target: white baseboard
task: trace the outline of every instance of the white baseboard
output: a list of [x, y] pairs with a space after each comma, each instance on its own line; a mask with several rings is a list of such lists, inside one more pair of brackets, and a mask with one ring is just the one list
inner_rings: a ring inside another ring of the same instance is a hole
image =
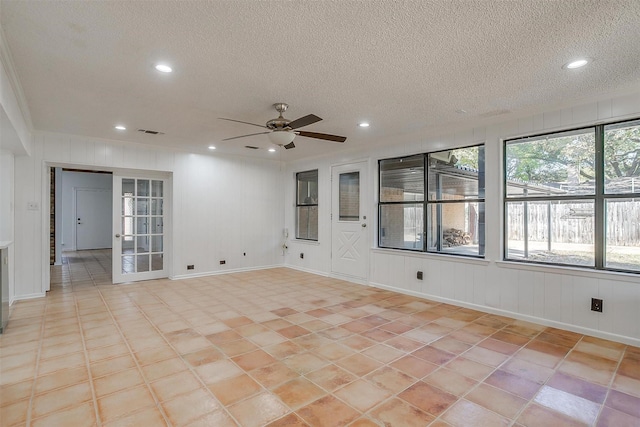
[[327, 273], [303, 267], [292, 265], [286, 264], [288, 265], [284, 265], [284, 267], [295, 270], [304, 272], [321, 276], [326, 277], [331, 277]]
[[377, 283], [369, 282], [370, 286], [430, 300], [468, 308], [492, 314], [513, 318], [547, 326], [570, 331], [603, 339], [619, 342], [637, 347], [640, 346], [640, 339], [616, 334], [579, 326], [537, 317], [482, 305], [475, 304], [409, 290]]
[[41, 298], [45, 296], [46, 296], [46, 292], [41, 292], [43, 293], [36, 293], [23, 295], [15, 296], [14, 298], [10, 300], [10, 305], [13, 305], [16, 301], [33, 299], [37, 298]]
[[277, 265], [272, 265], [253, 267], [242, 268], [234, 269], [230, 269], [217, 271], [201, 272], [195, 273], [170, 276], [169, 279], [174, 280], [180, 280], [192, 278], [196, 278], [210, 276], [226, 274], [233, 273], [244, 272], [277, 268], [281, 268], [286, 266], [279, 264]]

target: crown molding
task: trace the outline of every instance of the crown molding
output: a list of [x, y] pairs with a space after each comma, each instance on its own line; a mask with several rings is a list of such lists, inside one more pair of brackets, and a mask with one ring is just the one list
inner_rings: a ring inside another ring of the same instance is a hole
[[34, 130], [30, 112], [23, 90], [16, 72], [12, 55], [8, 45], [7, 44], [3, 28], [0, 25], [0, 60], [9, 80], [9, 82], [12, 88], [19, 108], [29, 132]]

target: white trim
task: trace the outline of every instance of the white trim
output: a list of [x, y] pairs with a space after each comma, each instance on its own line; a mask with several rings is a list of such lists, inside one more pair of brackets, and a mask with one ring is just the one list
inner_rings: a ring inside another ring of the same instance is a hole
[[[15, 70], [15, 65], [12, 54], [6, 41], [5, 34], [1, 26], [0, 29], [0, 60], [3, 65], [14, 93], [16, 100], [24, 121], [29, 131], [33, 130], [33, 125], [28, 104], [17, 74]], [[26, 154], [30, 155], [31, 154], [28, 150]]]
[[35, 293], [17, 296], [13, 298], [10, 302], [10, 306], [11, 305], [17, 301], [33, 299], [45, 297], [46, 296], [46, 292], [41, 292], [43, 293]]
[[282, 264], [276, 264], [274, 265], [269, 265], [263, 266], [242, 268], [232, 269], [217, 271], [212, 271], [196, 273], [187, 274], [183, 274], [169, 277], [170, 280], [182, 280], [186, 279], [203, 277], [220, 275], [224, 274], [254, 271], [271, 269], [278, 268], [286, 268], [286, 266]]
[[368, 282], [366, 278], [359, 278], [352, 276], [331, 272], [327, 277], [333, 278], [335, 279], [342, 280], [361, 285], [367, 286], [371, 286], [370, 282]]
[[303, 272], [313, 274], [324, 277], [330, 277], [330, 275], [325, 272], [320, 271], [303, 267], [292, 265], [286, 264], [288, 265], [284, 265], [284, 267]]
[[437, 261], [449, 261], [453, 262], [487, 266], [493, 261], [483, 258], [469, 257], [455, 254], [420, 252], [388, 248], [371, 247], [371, 252], [385, 255], [404, 256], [422, 259], [431, 259]]
[[434, 301], [471, 309], [487, 313], [494, 314], [534, 323], [545, 326], [557, 328], [608, 340], [619, 342], [638, 347], [640, 344], [640, 339], [633, 338], [565, 323], [500, 309], [437, 296], [385, 285], [379, 283], [369, 282], [370, 286], [417, 297]]
[[42, 239], [41, 246], [43, 267], [41, 277], [41, 291], [45, 293], [50, 290], [50, 250], [50, 220], [51, 210], [50, 203], [51, 181], [50, 176], [52, 167], [43, 160], [41, 170], [42, 176], [41, 189], [42, 187], [41, 207], [40, 211], [42, 216]]
[[583, 277], [595, 278], [600, 279], [621, 281], [635, 283], [640, 283], [640, 274], [619, 272], [615, 271], [589, 269], [569, 266], [551, 265], [547, 265], [528, 263], [513, 261], [498, 261], [494, 264], [500, 268], [535, 271], [539, 272], [569, 275]]
[[297, 243], [313, 246], [320, 246], [320, 242], [318, 241], [312, 240], [308, 240], [293, 238], [290, 242], [290, 244]]

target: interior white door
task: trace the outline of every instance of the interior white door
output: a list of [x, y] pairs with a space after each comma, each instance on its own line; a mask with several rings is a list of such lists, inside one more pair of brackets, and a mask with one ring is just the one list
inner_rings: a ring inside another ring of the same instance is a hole
[[368, 247], [369, 235], [366, 208], [367, 162], [360, 162], [332, 167], [332, 254], [331, 258], [332, 273], [366, 281], [368, 269]]
[[118, 283], [167, 277], [169, 272], [165, 260], [165, 245], [164, 222], [167, 212], [165, 202], [167, 190], [167, 180], [157, 179], [126, 177], [114, 175], [113, 192], [113, 273], [113, 283]]
[[111, 234], [112, 228], [112, 197], [111, 190], [99, 189], [87, 189], [75, 188], [76, 238], [76, 250], [100, 249], [111, 248], [112, 244]]

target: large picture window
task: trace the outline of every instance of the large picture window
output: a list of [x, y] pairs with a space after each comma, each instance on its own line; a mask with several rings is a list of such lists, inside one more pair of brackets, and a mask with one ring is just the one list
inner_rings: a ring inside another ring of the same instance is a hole
[[602, 269], [639, 272], [640, 265], [640, 120], [606, 125], [600, 125], [571, 131], [507, 140], [504, 145], [505, 233], [505, 260], [578, 266]]
[[296, 238], [298, 239], [318, 241], [318, 170], [312, 170], [310, 171], [300, 172], [296, 174]]
[[378, 245], [381, 247], [482, 257], [484, 252], [484, 146], [475, 146], [380, 161], [379, 222]]

